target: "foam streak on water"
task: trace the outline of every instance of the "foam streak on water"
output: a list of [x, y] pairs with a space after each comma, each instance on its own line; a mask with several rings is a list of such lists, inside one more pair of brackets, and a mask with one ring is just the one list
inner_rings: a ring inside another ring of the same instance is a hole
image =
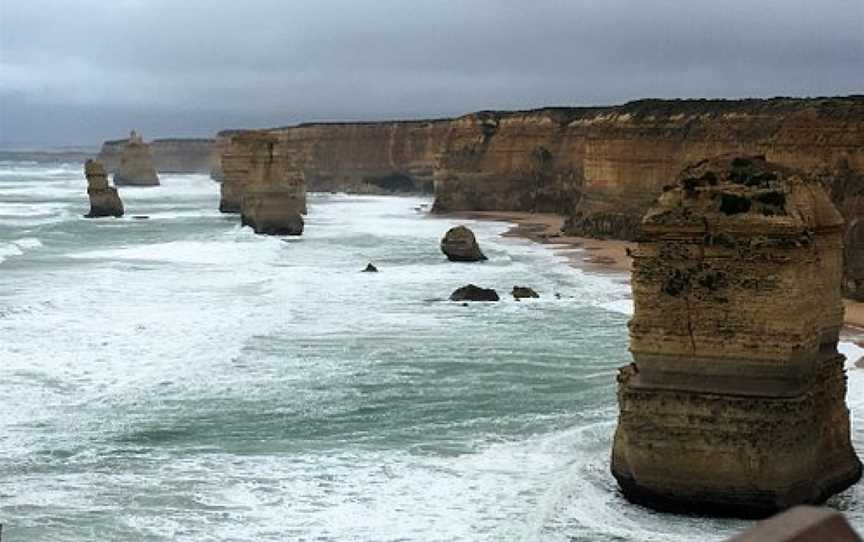
[[[470, 222], [491, 261], [476, 265], [447, 263], [438, 250], [438, 239], [457, 220], [431, 217], [414, 210], [428, 199], [312, 195], [305, 236], [288, 240], [256, 236], [216, 210], [218, 187], [204, 176], [165, 176], [161, 188], [120, 188], [128, 214], [151, 218], [84, 220], [87, 205], [80, 165], [5, 164], [0, 169], [0, 372], [0, 518], [9, 541], [126, 540], [134, 541], [285, 540], [718, 540], [746, 523], [658, 515], [623, 502], [607, 469], [615, 413], [614, 378], [616, 367], [629, 361], [625, 340], [629, 290], [619, 277], [582, 273], [540, 245], [501, 236], [506, 224]], [[535, 287], [542, 299], [462, 306], [445, 300], [452, 290], [469, 282], [507, 292], [515, 284]], [[835, 500], [858, 521], [857, 489]], [[359, 273], [370, 260], [382, 270], [379, 274]], [[854, 373], [849, 385], [861, 397], [861, 382]]]

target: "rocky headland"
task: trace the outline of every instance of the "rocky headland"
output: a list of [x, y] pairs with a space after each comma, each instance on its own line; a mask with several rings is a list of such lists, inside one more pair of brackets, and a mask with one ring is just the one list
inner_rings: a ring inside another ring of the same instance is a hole
[[632, 284], [635, 312], [630, 324], [630, 347], [634, 362], [620, 371], [618, 396], [620, 412], [612, 456], [612, 471], [627, 498], [655, 509], [709, 514], [763, 516], [797, 504], [821, 502], [861, 478], [861, 465], [851, 445], [843, 356], [836, 351], [842, 320], [841, 289], [844, 223], [823, 187], [805, 174], [766, 161], [760, 156], [737, 156], [701, 161], [685, 169], [643, 218], [638, 244], [633, 254]]
[[124, 213], [124, 207], [115, 187], [110, 186], [106, 170], [100, 162], [89, 159], [85, 163], [85, 174], [88, 185], [87, 189], [90, 205], [90, 211], [84, 216], [88, 218], [107, 217], [107, 216], [122, 217]]
[[[447, 120], [304, 124], [267, 130], [278, 137], [277, 148], [295, 158], [311, 191], [393, 192], [427, 190], [434, 185], [434, 212], [493, 211], [553, 213], [566, 217], [565, 232], [571, 236], [635, 240], [640, 219], [664, 187], [687, 163], [730, 152], [763, 154], [774, 163], [804, 171], [811, 181], [825, 183], [835, 204], [848, 221], [845, 290], [850, 297], [864, 300], [864, 228], [858, 220], [864, 204], [864, 95], [834, 98], [746, 100], [642, 100], [611, 107], [553, 108], [513, 112], [485, 111]], [[225, 131], [216, 140], [217, 154], [223, 155], [237, 131]]]

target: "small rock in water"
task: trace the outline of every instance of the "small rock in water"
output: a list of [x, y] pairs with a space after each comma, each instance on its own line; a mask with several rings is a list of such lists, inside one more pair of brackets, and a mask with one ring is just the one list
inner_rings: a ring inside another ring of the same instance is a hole
[[444, 237], [442, 238], [440, 246], [442, 251], [450, 261], [463, 262], [472, 262], [483, 261], [487, 259], [480, 249], [473, 232], [465, 226], [458, 226], [448, 230]]
[[135, 215], [131, 217], [136, 220], [145, 220], [151, 218], [147, 215]]
[[528, 298], [539, 298], [539, 296], [536, 291], [535, 291], [529, 287], [519, 286], [514, 286], [511, 293], [513, 297], [517, 300]]
[[479, 287], [473, 284], [469, 284], [458, 289], [453, 292], [450, 297], [450, 301], [499, 301], [500, 299], [497, 293], [494, 289], [488, 289]]
[[378, 270], [376, 266], [375, 266], [370, 262], [362, 272], [378, 272]]

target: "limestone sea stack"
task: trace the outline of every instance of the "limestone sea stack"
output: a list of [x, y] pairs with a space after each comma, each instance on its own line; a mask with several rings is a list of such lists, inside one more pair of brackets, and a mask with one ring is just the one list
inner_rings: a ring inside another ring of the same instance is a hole
[[633, 254], [632, 286], [635, 310], [629, 325], [633, 363], [621, 369], [618, 378], [619, 419], [614, 439], [611, 469], [626, 498], [658, 510], [759, 517], [802, 503], [818, 503], [854, 483], [861, 477], [861, 464], [851, 445], [844, 358], [836, 349], [843, 316], [841, 297], [843, 220], [820, 184], [756, 156], [736, 157], [724, 156], [688, 166], [643, 217], [641, 237]]
[[256, 233], [272, 235], [301, 235], [304, 228], [304, 221], [302, 215], [306, 210], [306, 192], [303, 172], [293, 165], [289, 157], [276, 152], [277, 136], [264, 132], [250, 132], [236, 137], [239, 137], [249, 152], [245, 177], [237, 187], [242, 190], [240, 208], [242, 224], [251, 226]]
[[255, 131], [233, 131], [220, 136], [218, 143], [223, 149], [220, 159], [221, 177], [219, 211], [225, 213], [240, 213], [242, 195], [246, 185], [250, 180], [252, 161], [260, 162], [266, 158], [254, 156], [256, 152], [269, 152], [268, 148], [261, 146], [259, 142], [263, 134]]
[[116, 188], [109, 185], [106, 171], [102, 163], [88, 158], [85, 164], [85, 174], [88, 184], [87, 191], [90, 203], [90, 212], [84, 216], [90, 218], [105, 217], [109, 216], [118, 217], [122, 217], [124, 213], [124, 208]]
[[137, 186], [159, 186], [159, 179], [153, 161], [153, 157], [149, 145], [144, 142], [140, 135], [132, 131], [120, 157], [120, 163], [117, 170], [114, 174], [114, 184], [118, 186], [124, 185]]
[[463, 262], [470, 262], [483, 261], [487, 259], [480, 249], [473, 232], [468, 228], [464, 226], [457, 226], [447, 231], [441, 242], [441, 249], [450, 261]]

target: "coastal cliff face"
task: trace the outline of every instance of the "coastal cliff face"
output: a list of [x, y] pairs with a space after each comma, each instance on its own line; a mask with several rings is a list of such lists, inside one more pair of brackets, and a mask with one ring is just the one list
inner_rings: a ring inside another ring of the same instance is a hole
[[[218, 151], [214, 146], [214, 139], [170, 138], [172, 139], [155, 139], [149, 143], [156, 171], [160, 173], [209, 173], [218, 163]], [[105, 141], [96, 159], [103, 163], [109, 173], [114, 173], [119, 169], [121, 155], [129, 139]]]
[[571, 235], [632, 240], [638, 236], [640, 219], [664, 187], [687, 163], [732, 152], [762, 154], [772, 162], [806, 172], [810, 180], [827, 185], [833, 201], [848, 222], [845, 290], [850, 297], [864, 300], [864, 223], [859, 219], [864, 211], [864, 97], [817, 99], [638, 101], [615, 107], [552, 109], [510, 113], [482, 112], [454, 120], [442, 147], [436, 174], [434, 211], [499, 210], [556, 212], [568, 216], [564, 231]]
[[304, 172], [310, 191], [346, 191], [360, 193], [432, 192], [434, 169], [441, 142], [449, 130], [449, 121], [390, 122], [306, 124], [270, 131], [278, 135], [280, 150], [297, 158]]
[[[449, 121], [419, 121], [414, 122], [353, 123], [349, 124], [312, 124], [258, 131], [274, 136], [277, 156], [290, 157], [294, 167], [303, 173], [307, 189], [311, 191], [344, 191], [356, 193], [405, 193], [432, 192], [433, 174], [440, 143], [449, 128]], [[241, 185], [247, 181], [249, 164], [243, 162], [254, 157], [248, 146], [248, 134], [256, 131], [222, 131], [216, 144], [221, 149], [221, 175], [223, 182], [220, 209], [224, 212], [238, 212], [242, 190]]]
[[612, 456], [612, 471], [628, 499], [662, 510], [683, 510], [709, 514], [763, 516], [796, 504], [820, 502], [860, 479], [861, 465], [851, 446], [843, 358], [836, 349], [842, 318], [841, 290], [843, 220], [821, 185], [803, 175], [758, 157], [725, 157], [697, 163], [685, 170], [644, 217], [639, 244], [633, 255], [632, 282], [635, 312], [629, 325], [633, 363], [619, 373], [619, 419]]
[[851, 212], [860, 206], [843, 203], [856, 188], [860, 191], [864, 183], [864, 97], [807, 100], [789, 99], [725, 101], [721, 100], [645, 100], [614, 107], [546, 109], [528, 112], [483, 112], [456, 119], [445, 143], [436, 173], [436, 211], [483, 210], [555, 211], [569, 216], [567, 233], [584, 236], [635, 239], [640, 218], [663, 188], [688, 162], [732, 152], [757, 153], [776, 163], [806, 171], [815, 177], [842, 178], [843, 188], [831, 191], [841, 210]]
[[[434, 212], [481, 210], [553, 212], [566, 216], [565, 233], [579, 236], [633, 240], [637, 236], [640, 219], [663, 188], [687, 163], [731, 152], [763, 154], [772, 162], [804, 171], [812, 181], [824, 183], [851, 228], [847, 231], [847, 271], [844, 285], [849, 296], [864, 301], [864, 224], [858, 220], [864, 210], [864, 95], [841, 98], [748, 100], [645, 100], [612, 107], [580, 108], [551, 108], [522, 112], [480, 112], [449, 120], [396, 122], [308, 124], [269, 130], [279, 135], [279, 150], [297, 157], [311, 191], [391, 192], [426, 190], [434, 181]], [[222, 132], [215, 146], [226, 149], [232, 132]]]

